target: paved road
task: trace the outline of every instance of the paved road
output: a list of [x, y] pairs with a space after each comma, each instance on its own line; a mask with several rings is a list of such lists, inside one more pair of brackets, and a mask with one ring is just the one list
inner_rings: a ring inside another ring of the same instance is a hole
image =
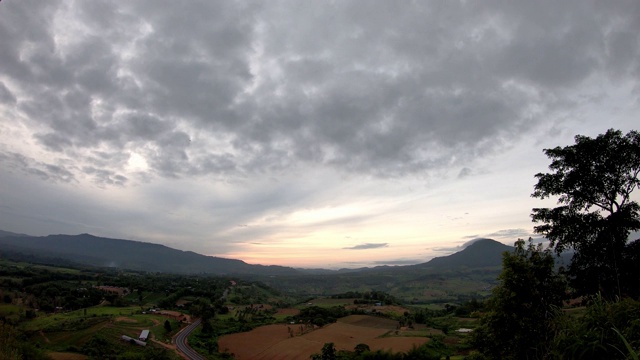
[[190, 333], [200, 324], [201, 320], [198, 319], [189, 325], [178, 333], [175, 339], [176, 345], [179, 350], [191, 360], [206, 360], [206, 359], [190, 347], [187, 342], [187, 339]]

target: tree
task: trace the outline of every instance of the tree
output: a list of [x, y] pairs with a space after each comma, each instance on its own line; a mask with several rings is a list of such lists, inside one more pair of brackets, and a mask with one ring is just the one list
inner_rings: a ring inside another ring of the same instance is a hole
[[356, 355], [359, 355], [370, 351], [370, 347], [366, 344], [364, 343], [360, 343], [355, 346], [354, 351]]
[[16, 330], [11, 326], [0, 321], [0, 359], [15, 360], [22, 359], [19, 349], [19, 344], [17, 340], [18, 335]]
[[335, 360], [337, 359], [336, 350], [334, 345], [335, 344], [331, 342], [329, 343], [325, 343], [323, 346], [321, 354], [314, 354], [309, 357], [313, 360]]
[[574, 288], [578, 294], [592, 294], [598, 292], [609, 298], [620, 294], [625, 287], [634, 288], [628, 281], [638, 281], [622, 277], [621, 271], [627, 250], [627, 243], [630, 232], [640, 229], [639, 204], [631, 199], [632, 192], [640, 186], [638, 176], [640, 172], [640, 133], [632, 131], [624, 135], [619, 131], [611, 129], [595, 138], [577, 135], [574, 145], [543, 150], [552, 161], [549, 167], [552, 172], [535, 174], [538, 181], [534, 188], [533, 197], [543, 199], [557, 196], [559, 206], [552, 208], [534, 208], [531, 216], [533, 221], [542, 224], [534, 227], [534, 231], [545, 236], [557, 253], [570, 249], [575, 251], [569, 270]]
[[172, 331], [172, 327], [168, 319], [166, 320], [165, 320], [164, 324], [164, 328], [167, 333], [171, 332]]
[[554, 257], [550, 250], [543, 250], [541, 244], [534, 245], [530, 238], [527, 248], [523, 239], [516, 241], [513, 253], [505, 252], [503, 256], [503, 268], [499, 277], [500, 283], [495, 289], [487, 304], [487, 313], [481, 318], [480, 327], [473, 332], [473, 343], [482, 353], [493, 359], [529, 359], [542, 358], [549, 350], [550, 340], [553, 336], [553, 330], [556, 309], [561, 306], [566, 287], [563, 278], [555, 272]]

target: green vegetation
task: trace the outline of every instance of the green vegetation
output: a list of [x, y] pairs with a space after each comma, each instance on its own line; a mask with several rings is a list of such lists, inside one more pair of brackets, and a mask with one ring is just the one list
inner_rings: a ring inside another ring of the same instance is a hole
[[425, 344], [414, 348], [406, 352], [397, 352], [378, 350], [372, 352], [367, 344], [358, 344], [353, 351], [336, 350], [334, 343], [325, 343], [320, 353], [311, 355], [311, 360], [439, 360], [445, 357], [449, 358], [451, 354], [450, 349], [437, 337]]
[[330, 296], [333, 299], [354, 299], [353, 304], [370, 304], [393, 305], [398, 305], [402, 303], [393, 296], [389, 294], [379, 291], [356, 292], [350, 291], [345, 293]]
[[[460, 267], [456, 268], [422, 267], [418, 266], [410, 267], [392, 267], [373, 270], [328, 274], [313, 274], [293, 276], [288, 275], [275, 277], [268, 277], [250, 276], [254, 280], [258, 280], [281, 292], [295, 298], [303, 298], [330, 297], [337, 294], [380, 292], [392, 295], [397, 303], [414, 304], [454, 303], [467, 301], [473, 298], [481, 299], [491, 295], [490, 289], [497, 284], [496, 278], [500, 272], [500, 260], [494, 266], [482, 267]], [[504, 249], [497, 252], [498, 259]]]
[[541, 354], [549, 352], [547, 348], [553, 333], [555, 311], [561, 307], [565, 291], [565, 284], [554, 268], [554, 260], [550, 250], [543, 250], [541, 244], [535, 247], [530, 240], [526, 249], [524, 240], [517, 240], [515, 253], [504, 253], [503, 270], [500, 276], [501, 284], [495, 288], [493, 296], [488, 302], [489, 311], [482, 317], [481, 325], [474, 333], [475, 344], [481, 352], [497, 359], [506, 358], [523, 359], [539, 357]]
[[[11, 336], [11, 340], [6, 342], [6, 358], [36, 359], [47, 358], [47, 352], [72, 352], [92, 357], [119, 359], [176, 359], [177, 355], [155, 342], [170, 343], [172, 337], [183, 327], [184, 313], [225, 323], [213, 338], [222, 334], [247, 330], [257, 326], [275, 321], [273, 308], [242, 306], [228, 301], [225, 297], [234, 296], [238, 302], [255, 303], [262, 300], [284, 305], [287, 298], [263, 284], [248, 282], [237, 279], [233, 280], [235, 287], [231, 287], [232, 279], [219, 277], [187, 276], [81, 268], [75, 269], [2, 260], [0, 264], [0, 322], [3, 327], [3, 336]], [[152, 336], [144, 348], [120, 339], [124, 335], [135, 339], [143, 329], [150, 330]], [[213, 319], [213, 314], [218, 314], [219, 319]], [[161, 306], [163, 311], [154, 311]]]
[[323, 326], [330, 323], [336, 322], [340, 318], [351, 314], [343, 306], [323, 307], [315, 306], [311, 306], [302, 309], [299, 315], [294, 317], [296, 323], [301, 323], [305, 324], [310, 323], [319, 326]]
[[575, 253], [567, 274], [576, 295], [588, 295], [599, 292], [609, 300], [623, 295], [640, 296], [640, 280], [639, 273], [640, 244], [636, 242], [628, 243], [630, 231], [640, 230], [640, 205], [632, 199], [632, 192], [640, 186], [640, 133], [632, 131], [623, 136], [620, 131], [610, 130], [595, 138], [577, 135], [574, 145], [544, 150], [545, 154], [552, 159], [551, 173], [540, 173], [535, 176], [538, 180], [532, 196], [544, 199], [551, 196], [557, 196], [559, 206], [554, 208], [533, 208], [532, 219], [542, 225], [535, 226], [535, 231], [547, 237], [558, 253], [570, 247]]
[[[577, 135], [575, 145], [544, 150], [553, 160], [550, 174], [537, 174], [538, 181], [533, 196], [543, 198], [553, 195], [559, 197], [560, 206], [553, 209], [533, 209], [533, 220], [544, 224], [536, 227], [536, 231], [547, 236], [557, 252], [571, 247], [575, 252], [568, 271], [556, 271], [550, 251], [531, 244], [525, 249], [523, 240], [518, 240], [514, 254], [504, 254], [500, 283], [487, 303], [488, 311], [482, 316], [480, 327], [474, 332], [473, 343], [479, 352], [472, 354], [471, 359], [619, 359], [636, 358], [640, 336], [640, 303], [637, 299], [638, 288], [637, 263], [640, 247], [638, 240], [628, 243], [629, 232], [640, 228], [640, 206], [631, 199], [631, 194], [640, 184], [640, 134], [633, 131], [624, 136], [618, 131], [610, 130], [594, 139]], [[583, 295], [583, 301], [587, 303], [586, 309], [577, 313], [561, 309], [562, 301], [568, 294]], [[568, 277], [570, 286], [565, 285], [564, 276]]]

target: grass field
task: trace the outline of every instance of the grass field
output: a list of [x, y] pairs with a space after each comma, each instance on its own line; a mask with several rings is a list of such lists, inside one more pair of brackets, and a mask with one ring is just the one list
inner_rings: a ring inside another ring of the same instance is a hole
[[[32, 334], [30, 340], [42, 347], [53, 351], [53, 359], [83, 359], [87, 358], [76, 354], [66, 357], [69, 352], [79, 351], [88, 341], [97, 336], [124, 349], [129, 352], [141, 352], [146, 350], [127, 344], [122, 344], [120, 338], [123, 334], [137, 339], [142, 330], [150, 330], [150, 338], [146, 346], [159, 347], [150, 339], [154, 339], [164, 344], [170, 343], [171, 337], [180, 329], [182, 324], [171, 318], [155, 314], [142, 314], [139, 307], [120, 307], [99, 306], [87, 309], [86, 313], [82, 310], [57, 314], [41, 315], [31, 321], [23, 323], [22, 328]], [[163, 325], [167, 319], [171, 323], [172, 332], [167, 333]]]
[[353, 305], [355, 299], [351, 298], [352, 299], [343, 299], [321, 298], [316, 298], [306, 303], [300, 304], [295, 307], [301, 308], [311, 306], [327, 307]]
[[12, 304], [0, 304], [0, 314], [1, 316], [5, 316], [16, 315], [23, 311], [21, 306]]
[[41, 269], [50, 270], [48, 271], [56, 272], [72, 274], [78, 274], [82, 271], [78, 269], [50, 266], [46, 265], [35, 264], [20, 262], [16, 262], [4, 259], [0, 259], [0, 266], [14, 267], [22, 269], [26, 268]]
[[22, 324], [22, 329], [29, 331], [39, 330], [48, 331], [53, 331], [62, 327], [76, 326], [85, 327], [81, 324], [86, 320], [90, 322], [92, 318], [99, 318], [98, 320], [114, 316], [132, 315], [140, 311], [140, 307], [119, 307], [97, 306], [86, 309], [86, 314], [84, 309], [64, 313], [44, 314], [39, 314], [36, 318]]

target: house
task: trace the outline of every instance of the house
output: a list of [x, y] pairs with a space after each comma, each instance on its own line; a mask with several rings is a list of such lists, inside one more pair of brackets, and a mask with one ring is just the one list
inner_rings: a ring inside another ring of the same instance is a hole
[[149, 335], [149, 330], [143, 330], [140, 335], [139, 338], [140, 341], [146, 341], [148, 339]]
[[121, 340], [131, 343], [132, 342], [140, 346], [146, 346], [146, 343], [142, 341], [134, 339], [128, 336], [124, 335], [122, 335], [121, 338]]

